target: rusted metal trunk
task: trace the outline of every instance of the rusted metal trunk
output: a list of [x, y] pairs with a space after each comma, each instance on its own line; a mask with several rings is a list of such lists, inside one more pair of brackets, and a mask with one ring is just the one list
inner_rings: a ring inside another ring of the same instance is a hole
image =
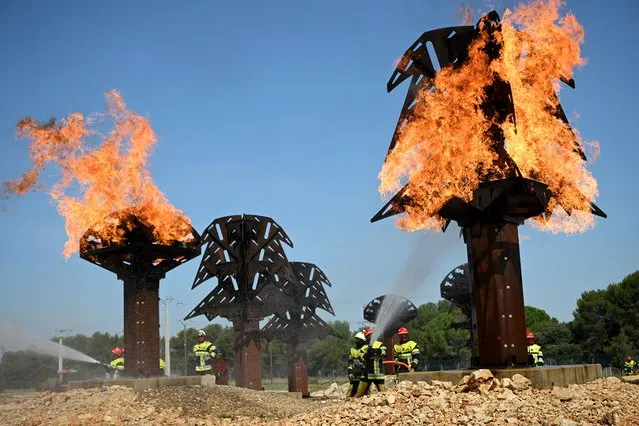
[[229, 381], [229, 363], [225, 360], [217, 357], [213, 363], [213, 371], [216, 376], [216, 384], [223, 385], [228, 385]]
[[257, 390], [262, 390], [261, 377], [261, 355], [259, 345], [254, 339], [249, 339], [248, 335], [256, 335], [259, 331], [259, 321], [254, 320], [243, 321], [239, 320], [233, 322], [235, 334], [236, 352], [236, 375], [236, 386]]
[[289, 353], [291, 357], [290, 367], [288, 381], [288, 388], [289, 392], [300, 392], [304, 397], [309, 396], [308, 385], [308, 374], [306, 350], [302, 349], [298, 343], [289, 343]]
[[474, 304], [472, 311], [473, 336], [478, 348], [471, 361], [474, 366], [488, 367], [497, 366], [514, 366], [527, 364], [527, 350], [525, 336], [525, 317], [518, 233], [518, 224], [502, 222], [500, 223], [476, 224], [464, 228], [464, 238], [467, 248]]
[[[385, 336], [384, 343], [387, 349], [386, 358], [387, 361], [394, 361], [394, 347], [395, 341], [394, 343], [393, 335], [389, 336]], [[395, 374], [395, 366], [390, 363], [385, 364], [386, 374], [391, 375]]]
[[162, 375], [159, 366], [159, 348], [160, 344], [159, 333], [159, 279], [143, 277], [123, 279], [124, 283], [124, 348], [125, 366], [124, 375], [131, 377], [147, 377]]

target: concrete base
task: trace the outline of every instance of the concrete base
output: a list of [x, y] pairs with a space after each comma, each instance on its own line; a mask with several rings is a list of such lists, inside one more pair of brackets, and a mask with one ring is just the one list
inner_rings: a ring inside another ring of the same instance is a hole
[[174, 386], [201, 385], [200, 386], [215, 386], [215, 376], [209, 375], [207, 376], [187, 376], [165, 377], [159, 377], [136, 379], [99, 380], [83, 381], [71, 381], [68, 385], [68, 390], [94, 388], [108, 386], [125, 386], [134, 388], [138, 393], [150, 389], [156, 389], [161, 387]]
[[[531, 380], [533, 387], [540, 389], [549, 389], [555, 386], [566, 387], [571, 384], [582, 384], [603, 377], [603, 372], [600, 364], [590, 364], [586, 365], [576, 365], [554, 366], [527, 368], [490, 369], [493, 375], [499, 379], [506, 378], [511, 378], [514, 374], [519, 374]], [[434, 371], [424, 372], [402, 373], [398, 374], [398, 380], [408, 380], [413, 382], [424, 381], [430, 383], [434, 380], [443, 381], [447, 381], [457, 384], [463, 376], [470, 374], [474, 370], [452, 370], [450, 371]]]

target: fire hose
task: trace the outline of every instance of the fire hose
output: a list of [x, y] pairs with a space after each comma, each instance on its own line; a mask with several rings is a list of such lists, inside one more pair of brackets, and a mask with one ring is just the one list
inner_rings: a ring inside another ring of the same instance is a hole
[[411, 370], [411, 367], [407, 364], [403, 362], [399, 361], [391, 360], [385, 360], [381, 362], [384, 364], [389, 364], [398, 365], [404, 367], [409, 371]]

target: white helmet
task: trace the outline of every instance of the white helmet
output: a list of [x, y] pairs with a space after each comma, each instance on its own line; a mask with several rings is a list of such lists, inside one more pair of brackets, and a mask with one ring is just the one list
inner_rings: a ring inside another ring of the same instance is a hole
[[200, 337], [206, 337], [206, 334], [204, 330], [199, 330], [197, 334], [199, 338]]
[[366, 340], [366, 338], [363, 332], [359, 332], [354, 335], [355, 339], [358, 339], [364, 341]]

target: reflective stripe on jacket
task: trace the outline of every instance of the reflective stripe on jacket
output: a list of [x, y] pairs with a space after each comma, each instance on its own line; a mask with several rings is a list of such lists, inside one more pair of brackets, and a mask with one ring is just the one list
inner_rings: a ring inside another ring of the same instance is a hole
[[532, 344], [534, 345], [529, 345], [527, 349], [528, 350], [528, 354], [532, 355], [533, 359], [533, 363], [536, 365], [544, 364], [543, 355], [543, 353], [540, 346], [536, 344]]
[[362, 358], [362, 353], [361, 351], [362, 347], [358, 348], [351, 348], [349, 352], [348, 361], [348, 373], [353, 375], [355, 380], [360, 380], [362, 374], [364, 369], [364, 362]]
[[119, 357], [115, 359], [114, 359], [109, 363], [110, 367], [114, 369], [113, 375], [113, 379], [115, 379], [118, 377], [118, 373], [122, 370], [124, 369], [124, 359], [123, 357]]
[[[124, 370], [124, 359], [122, 356], [111, 361], [109, 365], [114, 369], [113, 378], [114, 379], [118, 378], [119, 372], [119, 371]], [[163, 359], [160, 359], [159, 362], [160, 369], [164, 369], [165, 367], [165, 363]]]
[[394, 356], [395, 360], [403, 362], [410, 366], [413, 364], [419, 364], [420, 352], [416, 342], [411, 340], [402, 344], [394, 345]]
[[386, 355], [386, 348], [381, 341], [376, 341], [371, 345], [364, 345], [361, 349], [365, 363], [365, 370], [362, 379], [371, 380], [385, 380], [385, 374], [383, 366], [383, 361]]
[[210, 342], [206, 341], [205, 342], [194, 345], [193, 350], [196, 362], [195, 370], [199, 372], [212, 370], [212, 361], [215, 357], [217, 348]]

